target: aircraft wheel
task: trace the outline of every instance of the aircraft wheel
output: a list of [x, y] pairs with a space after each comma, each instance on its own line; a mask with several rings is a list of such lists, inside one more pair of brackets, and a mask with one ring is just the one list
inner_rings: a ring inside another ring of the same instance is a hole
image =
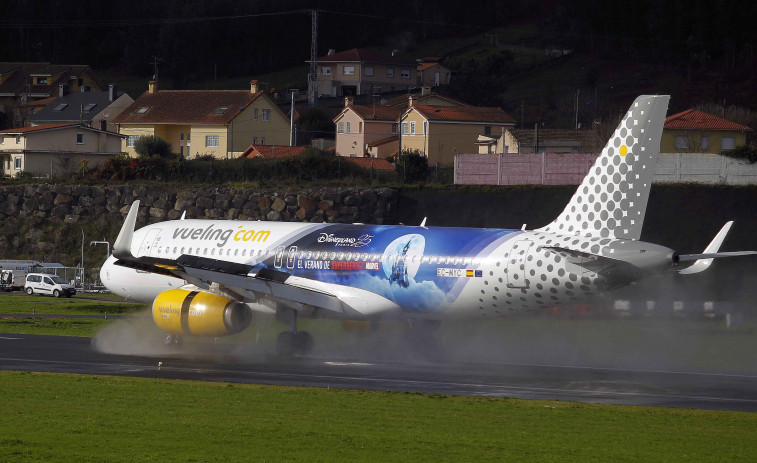
[[294, 354], [295, 350], [295, 333], [290, 331], [283, 331], [278, 335], [276, 348], [278, 353], [283, 356], [290, 356]]
[[27, 287], [26, 290], [27, 295], [33, 295], [33, 289], [31, 287]]
[[298, 354], [308, 354], [312, 350], [314, 343], [313, 337], [309, 332], [305, 331], [299, 331], [294, 334], [294, 342], [295, 348]]

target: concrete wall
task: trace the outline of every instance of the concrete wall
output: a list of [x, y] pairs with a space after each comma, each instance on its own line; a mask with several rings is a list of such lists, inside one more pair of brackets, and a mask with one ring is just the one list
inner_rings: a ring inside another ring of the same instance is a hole
[[[542, 154], [458, 154], [455, 158], [455, 184], [515, 185], [530, 184], [559, 185], [578, 185], [596, 160], [597, 154], [550, 154]], [[658, 158], [654, 180], [657, 183], [697, 183], [708, 184], [753, 185], [757, 184], [757, 165], [720, 155], [705, 154], [662, 153]]]

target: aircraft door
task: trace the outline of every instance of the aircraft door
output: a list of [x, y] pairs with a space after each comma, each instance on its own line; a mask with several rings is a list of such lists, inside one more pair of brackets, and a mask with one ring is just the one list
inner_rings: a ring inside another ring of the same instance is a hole
[[511, 288], [528, 288], [526, 281], [526, 262], [528, 254], [533, 245], [533, 241], [526, 239], [515, 241], [507, 259], [507, 277], [508, 281], [507, 286]]
[[157, 243], [160, 230], [159, 228], [151, 228], [147, 233], [141, 244], [136, 257], [148, 256], [153, 248]]

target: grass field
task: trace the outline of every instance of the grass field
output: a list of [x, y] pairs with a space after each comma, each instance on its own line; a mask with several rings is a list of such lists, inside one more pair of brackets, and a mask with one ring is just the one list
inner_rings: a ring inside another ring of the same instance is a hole
[[238, 385], [149, 379], [10, 372], [0, 372], [3, 418], [0, 422], [0, 461], [273, 461], [392, 461], [567, 461], [627, 462], [652, 461], [753, 461], [757, 456], [757, 415], [746, 413], [596, 405], [574, 403], [462, 397], [400, 393]]

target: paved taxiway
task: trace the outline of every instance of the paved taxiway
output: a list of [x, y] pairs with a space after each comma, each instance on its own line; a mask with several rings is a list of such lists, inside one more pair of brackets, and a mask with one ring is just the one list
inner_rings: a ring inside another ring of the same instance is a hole
[[[238, 346], [207, 345], [215, 360], [178, 358], [167, 355], [160, 357], [144, 357], [101, 354], [93, 349], [89, 338], [10, 334], [0, 334], [0, 369], [95, 374], [267, 384], [366, 389], [537, 399], [548, 399], [620, 404], [751, 411], [757, 411], [757, 376], [607, 369], [558, 366], [506, 364], [502, 365], [482, 364], [416, 363], [411, 364], [357, 361], [345, 359], [304, 358], [286, 359], [258, 354], [239, 361]], [[158, 370], [158, 361], [162, 361], [162, 368]]]

